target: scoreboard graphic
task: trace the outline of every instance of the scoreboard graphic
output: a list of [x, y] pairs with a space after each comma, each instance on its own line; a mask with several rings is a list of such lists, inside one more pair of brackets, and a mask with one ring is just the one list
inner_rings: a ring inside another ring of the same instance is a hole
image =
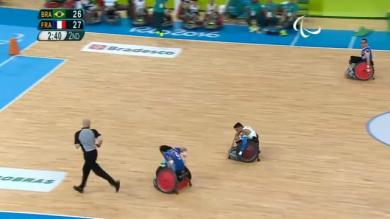
[[38, 41], [79, 41], [83, 38], [85, 33], [84, 28], [84, 23], [83, 16], [84, 18], [84, 13], [83, 9], [41, 9], [38, 16], [39, 20], [38, 28], [40, 31], [38, 37]]

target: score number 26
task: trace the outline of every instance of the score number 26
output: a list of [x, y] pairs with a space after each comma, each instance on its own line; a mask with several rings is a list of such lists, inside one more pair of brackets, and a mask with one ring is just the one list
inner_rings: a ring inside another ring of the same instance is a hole
[[75, 18], [77, 18], [81, 19], [83, 16], [83, 11], [80, 9], [76, 10], [73, 10], [73, 18], [77, 19]]

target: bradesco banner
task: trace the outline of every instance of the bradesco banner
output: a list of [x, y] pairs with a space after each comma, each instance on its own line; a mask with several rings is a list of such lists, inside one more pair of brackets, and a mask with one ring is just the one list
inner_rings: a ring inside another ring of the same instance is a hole
[[39, 192], [50, 192], [60, 184], [64, 179], [66, 174], [65, 172], [38, 170], [25, 169], [7, 168], [0, 167], [0, 189], [15, 190], [19, 190]]
[[122, 55], [139, 56], [155, 57], [164, 58], [174, 58], [181, 53], [181, 49], [177, 48], [152, 47], [148, 46], [137, 45], [121, 44], [112, 43], [96, 42], [91, 42], [82, 49], [81, 51], [101, 53], [112, 54]]

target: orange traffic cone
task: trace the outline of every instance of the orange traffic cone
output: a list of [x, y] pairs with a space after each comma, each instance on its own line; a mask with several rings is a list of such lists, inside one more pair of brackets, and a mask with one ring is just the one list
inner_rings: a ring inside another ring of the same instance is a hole
[[16, 38], [12, 38], [10, 39], [9, 48], [9, 55], [16, 55], [20, 54], [20, 52], [18, 44]]

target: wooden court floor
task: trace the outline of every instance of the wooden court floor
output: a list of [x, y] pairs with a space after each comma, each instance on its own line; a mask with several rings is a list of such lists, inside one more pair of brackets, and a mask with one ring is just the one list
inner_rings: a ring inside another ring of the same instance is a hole
[[[94, 34], [87, 34], [82, 42], [39, 42], [23, 54], [67, 59], [63, 66], [20, 99], [0, 114], [0, 165], [6, 167], [57, 170], [68, 172], [66, 180], [51, 193], [36, 193], [0, 190], [0, 209], [111, 218], [283, 218], [390, 218], [390, 150], [372, 139], [365, 130], [366, 122], [374, 116], [390, 109], [390, 75], [390, 52], [375, 52], [377, 80], [364, 82], [346, 80], [343, 75], [348, 55], [359, 53], [351, 50], [318, 49], [192, 42]], [[122, 181], [121, 193], [116, 193], [106, 183], [92, 174], [85, 194], [78, 194], [72, 190], [72, 186], [78, 184], [81, 176], [82, 154], [73, 148], [73, 134], [80, 126], [80, 120], [87, 117], [92, 118], [93, 126], [103, 133], [105, 141], [100, 151], [99, 162], [110, 174]], [[177, 195], [167, 195], [157, 192], [152, 185], [154, 172], [161, 159], [158, 148], [162, 143], [189, 147], [188, 165], [194, 175], [193, 186]], [[232, 125], [239, 120], [259, 130], [263, 153], [261, 163], [243, 164], [227, 160], [226, 152], [233, 136]], [[91, 41], [182, 48], [182, 54], [174, 59], [136, 57], [80, 52], [82, 47]]]

